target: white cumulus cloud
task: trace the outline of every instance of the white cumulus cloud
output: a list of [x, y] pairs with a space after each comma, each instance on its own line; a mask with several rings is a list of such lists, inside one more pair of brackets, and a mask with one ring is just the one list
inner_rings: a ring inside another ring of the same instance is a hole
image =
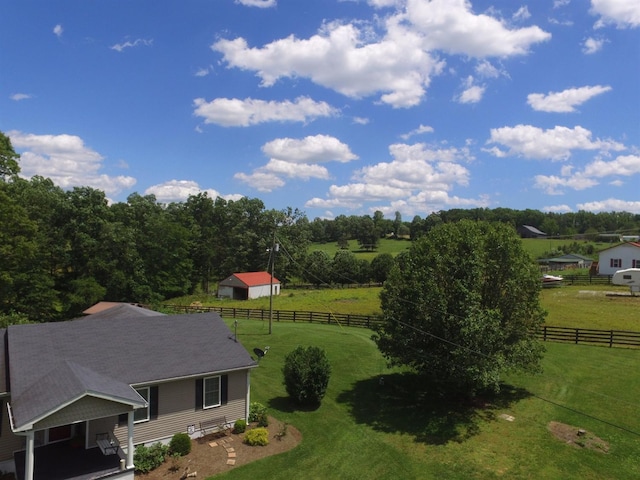
[[65, 134], [53, 135], [40, 135], [15, 131], [7, 132], [13, 146], [21, 155], [20, 165], [22, 175], [28, 178], [37, 175], [50, 178], [59, 186], [66, 189], [78, 186], [89, 186], [103, 191], [108, 195], [114, 195], [131, 188], [135, 185], [136, 179], [129, 176], [111, 176], [99, 172], [103, 167], [104, 157], [97, 152], [85, 145], [83, 140], [79, 136]]
[[248, 174], [241, 172], [235, 174], [234, 178], [260, 191], [269, 192], [285, 185], [285, 178], [307, 180], [312, 178], [326, 180], [330, 178], [329, 170], [319, 163], [336, 162], [345, 163], [358, 159], [358, 156], [352, 153], [349, 146], [334, 137], [325, 135], [314, 135], [300, 139], [286, 138], [279, 138], [266, 143], [262, 147], [262, 151], [269, 159], [268, 163]]
[[610, 140], [592, 139], [592, 132], [580, 126], [572, 128], [560, 126], [545, 130], [531, 125], [518, 125], [514, 127], [504, 127], [491, 129], [491, 135], [486, 144], [496, 143], [505, 146], [506, 150], [495, 147], [484, 150], [498, 157], [517, 156], [533, 159], [546, 159], [554, 161], [567, 160], [571, 155], [572, 150], [597, 150], [606, 152], [625, 150], [624, 145]]
[[64, 30], [62, 26], [63, 25], [57, 24], [53, 29], [53, 33], [59, 38], [61, 38], [63, 34]]
[[595, 85], [576, 88], [572, 88], [559, 92], [549, 92], [548, 94], [534, 93], [528, 95], [527, 102], [534, 110], [549, 112], [572, 112], [576, 111], [575, 107], [582, 104], [596, 96], [611, 90], [610, 86]]
[[601, 38], [597, 38], [589, 37], [584, 41], [583, 46], [583, 53], [588, 55], [596, 53], [602, 49], [604, 45], [605, 40]]
[[154, 185], [146, 189], [144, 193], [146, 195], [153, 194], [159, 202], [163, 203], [180, 202], [187, 200], [189, 196], [195, 195], [206, 192], [210, 198], [214, 199], [220, 197], [226, 200], [239, 200], [243, 196], [239, 194], [222, 194], [214, 189], [206, 189], [201, 187], [197, 182], [190, 180], [178, 180], [174, 179], [169, 181]]
[[206, 124], [216, 124], [227, 127], [234, 126], [240, 126], [244, 127], [269, 122], [285, 122], [290, 121], [307, 122], [319, 117], [335, 116], [340, 112], [325, 102], [317, 102], [307, 97], [299, 97], [293, 101], [267, 101], [249, 98], [243, 100], [235, 98], [218, 98], [208, 102], [201, 98], [194, 99], [194, 114], [199, 117], [203, 117]]
[[[305, 39], [297, 38], [293, 35], [270, 42], [260, 47], [251, 47], [245, 38], [223, 39], [217, 41], [210, 47], [223, 55], [223, 61], [230, 67], [253, 71], [260, 77], [262, 86], [270, 87], [280, 79], [302, 77], [352, 98], [361, 98], [378, 94], [382, 102], [398, 108], [413, 107], [421, 102], [432, 79], [443, 71], [444, 63], [439, 57], [439, 51], [483, 59], [487, 57], [507, 57], [527, 54], [534, 44], [549, 40], [550, 34], [535, 26], [511, 29], [502, 21], [486, 14], [475, 14], [466, 0], [408, 0], [404, 9], [400, 8], [378, 23], [368, 24], [363, 21], [351, 24], [332, 22], [324, 24], [316, 34]], [[478, 86], [463, 97], [463, 101], [477, 101], [482, 90]], [[389, 6], [397, 2], [375, 2], [378, 7]]]
[[620, 28], [634, 28], [640, 26], [640, 2], [637, 0], [591, 0], [591, 13], [600, 17], [595, 24], [595, 28], [601, 28], [609, 24], [613, 24]]
[[456, 185], [465, 186], [469, 184], [470, 172], [462, 163], [472, 162], [473, 158], [467, 148], [438, 148], [422, 143], [412, 144], [398, 143], [390, 146], [389, 151], [393, 159], [388, 162], [380, 162], [362, 168], [354, 172], [351, 183], [330, 186], [327, 198], [312, 198], [305, 205], [306, 207], [323, 208], [344, 208], [355, 209], [368, 202], [388, 202], [386, 206], [381, 203], [375, 208], [388, 213], [396, 210], [410, 216], [418, 212], [435, 211], [456, 206], [488, 206], [487, 198], [467, 199], [449, 194]]

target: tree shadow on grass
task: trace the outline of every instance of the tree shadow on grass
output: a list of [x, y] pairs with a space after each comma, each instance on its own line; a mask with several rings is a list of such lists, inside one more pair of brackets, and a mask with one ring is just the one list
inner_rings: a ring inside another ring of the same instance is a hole
[[341, 393], [338, 397], [337, 401], [348, 405], [351, 414], [357, 423], [366, 424], [379, 431], [391, 433], [406, 433], [414, 436], [417, 442], [439, 445], [451, 442], [462, 442], [479, 433], [480, 423], [495, 419], [497, 412], [509, 407], [516, 402], [531, 395], [527, 390], [503, 384], [499, 394], [476, 397], [472, 399], [443, 397], [427, 386], [423, 378], [416, 374], [408, 373], [398, 373], [382, 377], [378, 376], [357, 382], [352, 389]]
[[268, 407], [275, 410], [287, 413], [300, 412], [312, 412], [316, 410], [320, 407], [320, 404], [316, 405], [299, 405], [293, 402], [290, 397], [286, 396], [282, 396], [273, 398], [268, 401]]

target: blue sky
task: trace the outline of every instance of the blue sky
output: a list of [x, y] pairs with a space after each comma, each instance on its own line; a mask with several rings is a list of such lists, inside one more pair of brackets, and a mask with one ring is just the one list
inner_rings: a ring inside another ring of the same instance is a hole
[[100, 189], [113, 201], [125, 201], [130, 193], [153, 194], [162, 202], [180, 201], [203, 190], [230, 200], [245, 196], [262, 199], [267, 208], [300, 208], [311, 218], [371, 214], [378, 209], [391, 219], [398, 210], [405, 220], [452, 208], [499, 207], [564, 212], [583, 210], [640, 212], [640, 3], [636, 0], [471, 0], [204, 0], [66, 1], [31, 0], [3, 3], [3, 27], [0, 31], [0, 130], [9, 135], [21, 159], [22, 176], [48, 176], [64, 189], [85, 185]]

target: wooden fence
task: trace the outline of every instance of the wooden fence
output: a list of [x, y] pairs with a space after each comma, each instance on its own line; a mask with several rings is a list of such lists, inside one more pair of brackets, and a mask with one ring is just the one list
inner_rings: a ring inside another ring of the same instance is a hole
[[[543, 326], [536, 334], [544, 341], [562, 342], [580, 344], [605, 345], [609, 347], [619, 346], [628, 347], [640, 347], [640, 332], [615, 330], [604, 330], [550, 326]], [[272, 321], [284, 321], [329, 324], [352, 327], [360, 327], [372, 329], [381, 324], [382, 320], [379, 316], [371, 315], [345, 314], [322, 312], [283, 310], [273, 310]], [[269, 320], [269, 310], [231, 307], [196, 306], [165, 305], [165, 307], [174, 311], [187, 313], [218, 312], [222, 317], [235, 318]]]
[[608, 347], [619, 346], [640, 346], [640, 332], [615, 330], [605, 330], [548, 326], [543, 326], [538, 333], [539, 337], [544, 341], [567, 342], [577, 344], [583, 343], [590, 344], [607, 345]]
[[[315, 323], [334, 324], [336, 325], [362, 327], [371, 329], [382, 322], [381, 317], [372, 315], [344, 314], [325, 312], [319, 312], [292, 310], [273, 310], [273, 315], [272, 317], [274, 321], [285, 321]], [[203, 312], [218, 312], [222, 317], [233, 318], [241, 318], [269, 320], [269, 310], [231, 307], [199, 306], [189, 306], [165, 305], [165, 307], [178, 312], [192, 313]]]
[[590, 275], [586, 274], [582, 275], [575, 274], [570, 274], [568, 275], [562, 275], [564, 280], [563, 283], [566, 285], [581, 285], [585, 284], [604, 285], [611, 285], [612, 275], [604, 275], [600, 276], [596, 275]]

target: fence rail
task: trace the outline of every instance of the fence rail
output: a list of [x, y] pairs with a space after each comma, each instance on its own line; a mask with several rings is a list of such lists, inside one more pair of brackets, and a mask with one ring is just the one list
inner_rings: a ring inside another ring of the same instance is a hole
[[[537, 333], [538, 337], [545, 341], [561, 342], [579, 344], [605, 345], [609, 347], [619, 346], [630, 347], [640, 347], [640, 331], [605, 330], [551, 326], [542, 326]], [[277, 322], [282, 321], [332, 324], [341, 326], [360, 327], [373, 329], [382, 323], [381, 317], [374, 315], [344, 314], [325, 312], [321, 312], [286, 310], [273, 310], [272, 319]], [[269, 310], [231, 307], [164, 305], [168, 309], [178, 312], [191, 313], [214, 312], [219, 313], [222, 317], [235, 318], [269, 320]]]
[[640, 332], [613, 330], [603, 330], [565, 327], [547, 326], [543, 326], [538, 333], [539, 337], [546, 341], [567, 342], [577, 344], [581, 343], [592, 344], [606, 345], [610, 347], [617, 346], [640, 346]]

